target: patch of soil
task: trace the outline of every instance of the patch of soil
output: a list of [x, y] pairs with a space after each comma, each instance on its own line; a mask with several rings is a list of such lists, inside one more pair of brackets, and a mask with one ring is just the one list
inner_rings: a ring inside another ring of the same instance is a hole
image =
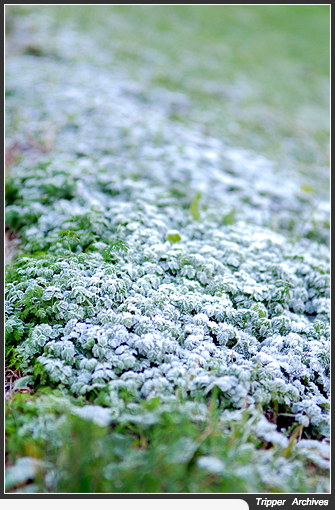
[[8, 400], [11, 398], [12, 394], [13, 394], [15, 381], [19, 379], [22, 375], [20, 371], [16, 370], [6, 369], [5, 374], [5, 399]]
[[17, 250], [17, 239], [14, 233], [10, 232], [11, 231], [6, 231], [5, 234], [5, 259], [6, 263], [10, 262], [13, 258], [14, 257]]
[[55, 128], [51, 128], [43, 134], [43, 138], [39, 141], [30, 138], [23, 142], [14, 141], [6, 147], [5, 156], [5, 172], [7, 176], [11, 167], [15, 164], [27, 153], [45, 153], [49, 152], [52, 148], [56, 132]]

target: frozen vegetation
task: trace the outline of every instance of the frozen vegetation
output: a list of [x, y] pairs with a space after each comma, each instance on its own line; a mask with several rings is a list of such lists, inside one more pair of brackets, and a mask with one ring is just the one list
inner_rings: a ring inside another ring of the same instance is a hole
[[[180, 421], [207, 430], [214, 414], [217, 442], [202, 451], [202, 442], [189, 432], [176, 438], [175, 449], [163, 451], [169, 465], [192, 466], [194, 485], [167, 485], [166, 492], [251, 492], [255, 491], [320, 492], [328, 491], [329, 425], [329, 207], [327, 195], [314, 193], [305, 175], [281, 167], [252, 151], [237, 149], [191, 125], [171, 118], [170, 111], [181, 111], [188, 101], [187, 94], [153, 89], [152, 95], [116, 66], [109, 68], [92, 40], [66, 27], [47, 37], [49, 20], [31, 15], [20, 20], [21, 36], [14, 34], [7, 65], [7, 143], [14, 155], [6, 185], [7, 200], [6, 224], [19, 237], [18, 255], [7, 267], [6, 304], [6, 328], [9, 362], [15, 361], [23, 376], [15, 385], [36, 390], [35, 396], [18, 395], [9, 406], [9, 429], [14, 436], [11, 412], [16, 413], [15, 435], [66, 450], [64, 431], [76, 417], [105, 432], [110, 426], [119, 431], [100, 439], [110, 446], [110, 459], [100, 468], [105, 492], [136, 492], [136, 483], [129, 478], [132, 471], [157, 469], [155, 455], [163, 445], [135, 448], [121, 427], [137, 427], [145, 435], [170, 417], [175, 428]], [[10, 490], [31, 479], [27, 491], [42, 490], [34, 477], [43, 472], [43, 491], [62, 491], [62, 465], [39, 459], [27, 449], [12, 455], [7, 479]], [[201, 480], [211, 476], [216, 480], [214, 488], [201, 487]], [[121, 438], [119, 455], [116, 446], [118, 433]]]

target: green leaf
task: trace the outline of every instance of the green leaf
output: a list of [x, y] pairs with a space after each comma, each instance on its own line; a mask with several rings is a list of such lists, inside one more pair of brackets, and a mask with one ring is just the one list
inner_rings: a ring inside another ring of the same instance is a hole
[[308, 185], [302, 185], [300, 189], [302, 189], [300, 190], [307, 193], [311, 193], [315, 192], [315, 190], [312, 186]]
[[181, 237], [179, 233], [176, 231], [170, 231], [167, 235], [166, 239], [172, 243], [175, 243], [181, 241]]
[[190, 205], [190, 213], [192, 217], [194, 220], [198, 220], [200, 219], [199, 202], [201, 198], [201, 192], [200, 194], [199, 191], [193, 199]]
[[235, 220], [235, 216], [236, 212], [235, 208], [233, 207], [230, 212], [229, 212], [222, 217], [222, 223], [225, 225], [231, 225], [233, 224]]
[[254, 309], [257, 313], [258, 311], [258, 313], [261, 318], [267, 317], [266, 309], [265, 311], [261, 306], [257, 305], [256, 304], [253, 308], [253, 311]]

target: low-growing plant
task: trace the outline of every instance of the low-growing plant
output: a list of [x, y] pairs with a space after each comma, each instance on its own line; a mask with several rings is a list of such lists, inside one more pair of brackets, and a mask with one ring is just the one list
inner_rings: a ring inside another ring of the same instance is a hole
[[[303, 176], [275, 170], [269, 161], [231, 148], [215, 138], [177, 122], [163, 109], [154, 110], [129, 92], [129, 82], [97, 61], [78, 58], [71, 48], [85, 48], [85, 40], [74, 32], [75, 44], [64, 43], [64, 32], [59, 28], [45, 53], [24, 52], [10, 57], [7, 70], [9, 124], [28, 150], [13, 163], [7, 186], [7, 225], [20, 234], [20, 249], [6, 271], [6, 351], [9, 367], [19, 368], [24, 377], [29, 377], [29, 395], [14, 393], [7, 406], [7, 431], [8, 491], [55, 492], [315, 492], [327, 490], [329, 423], [329, 298], [328, 203], [311, 197]], [[58, 127], [49, 150], [32, 150], [24, 144], [29, 119], [29, 137], [40, 141], [45, 121]], [[39, 21], [28, 16], [38, 37]], [[20, 107], [26, 116], [16, 118]]]

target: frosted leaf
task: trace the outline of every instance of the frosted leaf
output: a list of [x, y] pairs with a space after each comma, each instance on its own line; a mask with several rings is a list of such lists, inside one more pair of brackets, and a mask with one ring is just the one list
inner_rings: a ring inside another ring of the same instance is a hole
[[197, 463], [198, 467], [216, 475], [223, 475], [224, 473], [225, 466], [223, 462], [219, 458], [212, 456], [203, 456], [198, 458]]
[[49, 465], [45, 462], [41, 461], [31, 457], [22, 457], [18, 459], [15, 465], [10, 467], [6, 472], [5, 489], [7, 491], [13, 489], [13, 487], [22, 485], [26, 483], [30, 480], [35, 478], [39, 473], [42, 470]]
[[112, 421], [112, 416], [110, 410], [96, 405], [86, 405], [82, 407], [78, 407], [72, 406], [71, 412], [76, 415], [85, 420], [90, 421], [101, 427], [105, 427], [109, 425]]

